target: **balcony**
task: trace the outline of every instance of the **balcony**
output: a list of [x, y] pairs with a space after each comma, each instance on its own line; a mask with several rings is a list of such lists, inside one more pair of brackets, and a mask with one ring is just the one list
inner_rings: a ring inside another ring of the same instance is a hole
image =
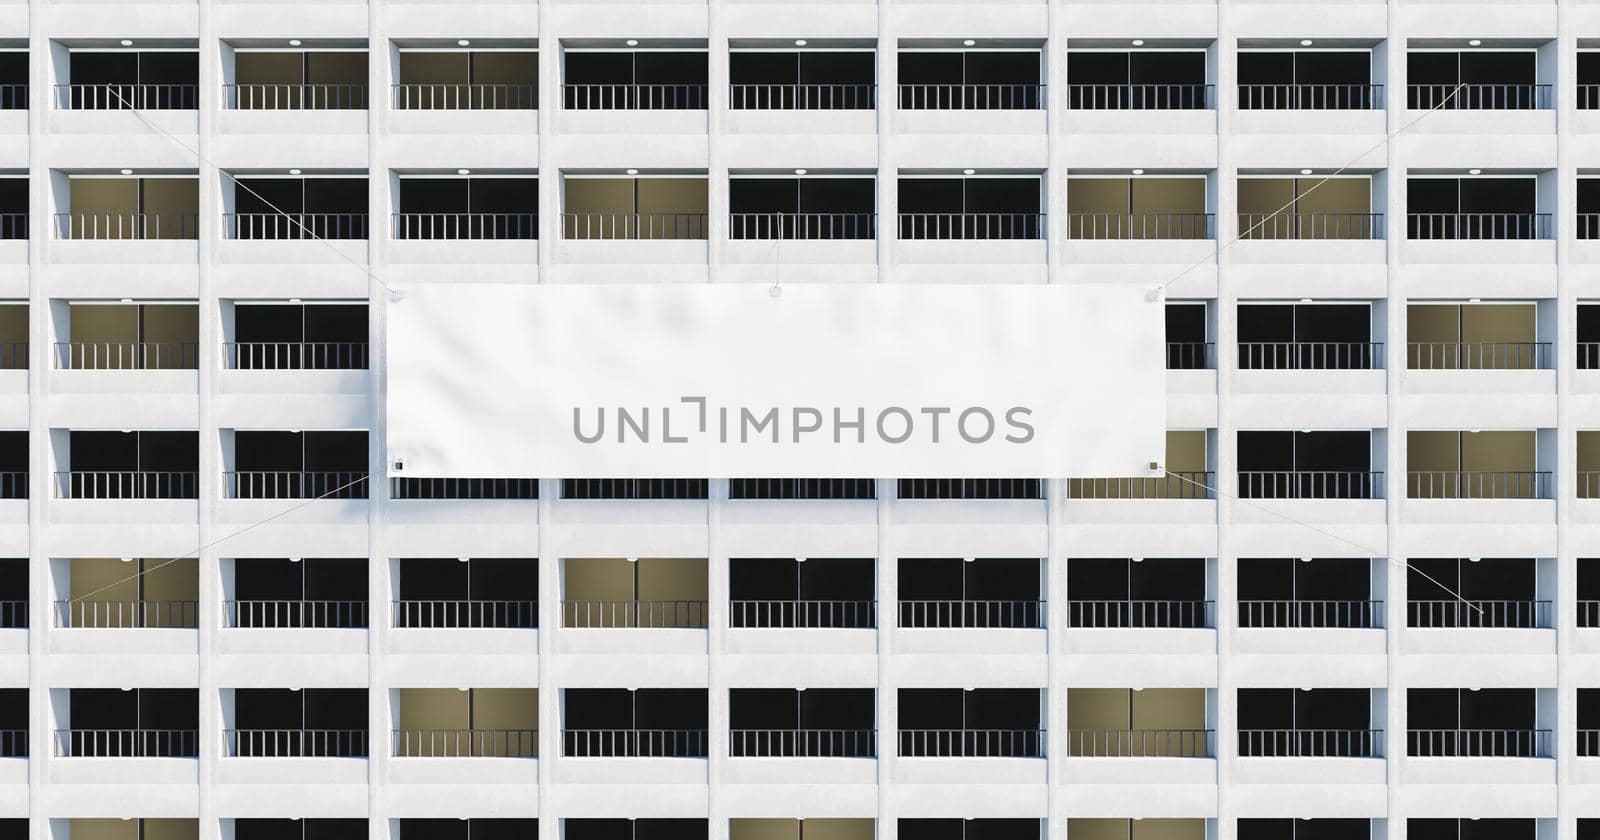
[[563, 106], [566, 110], [702, 110], [707, 108], [708, 60], [705, 50], [567, 50], [563, 53], [565, 76], [562, 86]]
[[1239, 744], [1238, 755], [1242, 757], [1295, 758], [1378, 758], [1383, 756], [1383, 731], [1371, 726], [1373, 695], [1368, 689], [1318, 688], [1306, 689], [1238, 689]]
[[1291, 729], [1239, 729], [1239, 756], [1246, 757], [1380, 758], [1384, 756], [1383, 729], [1317, 729], [1295, 728]]
[[899, 563], [900, 594], [897, 625], [902, 628], [927, 628], [1036, 629], [1045, 627], [1047, 611], [1040, 587], [1040, 561], [1034, 558], [980, 558], [969, 561], [962, 558], [900, 558]]
[[1349, 470], [1287, 471], [1251, 471], [1239, 472], [1240, 497], [1251, 499], [1382, 499], [1383, 473], [1379, 471]]
[[1238, 85], [1238, 107], [1242, 110], [1381, 110], [1385, 108], [1383, 85], [1367, 83], [1250, 83]]
[[333, 471], [254, 470], [223, 472], [225, 499], [364, 499], [368, 497], [367, 472]]
[[1550, 471], [1526, 470], [1497, 471], [1493, 470], [1412, 470], [1407, 473], [1407, 497], [1414, 499], [1553, 499], [1553, 477]]
[[1040, 718], [1040, 692], [1034, 689], [911, 689], [901, 688], [897, 698], [900, 720], [898, 735], [898, 755], [903, 758], [1045, 758], [1046, 737]]
[[608, 500], [652, 500], [707, 499], [708, 481], [704, 479], [562, 479], [561, 499]]
[[995, 478], [991, 479], [898, 479], [896, 498], [905, 500], [920, 499], [970, 500], [1010, 500], [1043, 498], [1043, 482], [1038, 479], [1012, 478]]
[[56, 202], [63, 209], [54, 215], [54, 235], [57, 240], [88, 241], [123, 240], [194, 240], [198, 238], [198, 179], [191, 177], [82, 177], [69, 177], [65, 196], [58, 194]]
[[564, 559], [564, 596], [561, 602], [562, 626], [570, 628], [654, 628], [704, 629], [707, 625], [707, 568], [705, 559], [683, 558]]
[[61, 758], [196, 758], [198, 754], [198, 732], [194, 729], [75, 729], [53, 731], [54, 756]]
[[1074, 81], [1068, 86], [1066, 107], [1073, 110], [1198, 110], [1215, 108], [1214, 86], [1206, 83], [1207, 72], [1204, 52], [1196, 50], [1176, 50], [1090, 51], [1069, 49], [1067, 55], [1067, 76]]
[[392, 732], [392, 755], [403, 758], [534, 758], [538, 756], [537, 689], [474, 688], [463, 691], [452, 689], [400, 689], [399, 727]]
[[969, 52], [928, 49], [901, 49], [897, 56], [899, 85], [897, 96], [900, 111], [951, 110], [1037, 110], [1045, 107], [1045, 89], [1041, 82], [1041, 55], [1039, 51], [1022, 49], [973, 51]]
[[1407, 734], [1407, 756], [1419, 758], [1552, 758], [1553, 732], [1540, 721], [1538, 690], [1510, 688], [1471, 690], [1464, 689], [1414, 688], [1407, 691], [1408, 717], [1411, 727]]
[[1186, 629], [1215, 627], [1214, 602], [1207, 599], [1206, 564], [1203, 559], [1173, 558], [1070, 558], [1067, 564], [1067, 585], [1071, 598], [1067, 604], [1068, 627], [1077, 628], [1143, 628]]
[[444, 499], [499, 500], [536, 500], [540, 497], [538, 479], [522, 478], [409, 478], [395, 477], [390, 480], [390, 498], [396, 500], [440, 500]]
[[224, 702], [224, 717], [236, 726], [223, 731], [225, 756], [235, 758], [365, 758], [369, 755], [365, 689], [315, 689], [232, 689], [231, 703]]
[[1214, 85], [1199, 83], [1153, 84], [1094, 84], [1074, 83], [1068, 85], [1067, 107], [1072, 110], [1201, 110], [1215, 108]]
[[729, 109], [734, 110], [773, 111], [851, 110], [875, 110], [877, 106], [877, 86], [871, 82], [822, 84], [800, 83], [741, 83], [737, 81], [729, 86]]
[[55, 84], [55, 108], [62, 110], [87, 111], [120, 110], [196, 110], [198, 106], [198, 89], [196, 84], [165, 84], [114, 83], [110, 84]]
[[617, 757], [640, 758], [703, 758], [707, 756], [706, 689], [565, 689], [565, 719], [562, 734], [564, 756], [579, 758]]
[[196, 689], [168, 689], [137, 688], [128, 690], [108, 689], [68, 689], [66, 707], [69, 720], [59, 721], [64, 727], [53, 732], [53, 752], [56, 757], [147, 758], [195, 758], [198, 754], [198, 698]]
[[1410, 729], [1408, 733], [1408, 755], [1415, 757], [1493, 757], [1552, 758], [1553, 731], [1549, 729]]
[[730, 478], [729, 483], [729, 499], [736, 500], [772, 499], [777, 500], [870, 500], [876, 498], [876, 482], [872, 479], [849, 478], [833, 479], [747, 478]]
[[532, 629], [538, 627], [538, 564], [536, 560], [521, 558], [469, 558], [464, 563], [455, 559], [406, 558], [399, 561], [399, 599], [392, 604], [395, 627], [415, 629]]
[[1452, 83], [1448, 84], [1411, 84], [1407, 86], [1407, 108], [1414, 110], [1541, 110], [1552, 108], [1552, 86], [1548, 84], [1475, 84]]
[[224, 237], [231, 240], [364, 240], [369, 237], [366, 213], [300, 213], [274, 211], [247, 213], [223, 213]]
[[367, 566], [365, 558], [240, 558], [232, 561], [231, 586], [225, 586], [235, 598], [223, 601], [225, 627], [248, 629], [357, 629], [368, 627]]
[[399, 83], [393, 85], [391, 103], [395, 110], [535, 110], [538, 106], [538, 52], [530, 49], [514, 51], [460, 51], [456, 52], [408, 50], [399, 53]]
[[904, 242], [931, 240], [1039, 240], [1045, 237], [1045, 216], [1042, 211], [1041, 182], [1037, 177], [919, 177], [899, 177], [897, 184], [899, 206], [898, 239]]
[[194, 213], [92, 212], [60, 213], [54, 214], [56, 239], [64, 240], [193, 240], [198, 238], [198, 215]]
[[807, 558], [803, 560], [767, 558], [730, 558], [730, 585], [729, 626], [733, 628], [776, 629], [867, 629], [876, 627], [875, 562], [867, 558]]
[[367, 433], [363, 431], [330, 431], [288, 432], [236, 430], [232, 432], [231, 470], [223, 472], [223, 498], [238, 500], [326, 499], [368, 499]]
[[336, 51], [276, 52], [234, 49], [232, 79], [223, 86], [223, 109], [239, 111], [320, 110], [364, 110], [368, 108], [367, 73], [368, 55], [363, 51]]
[[730, 710], [729, 757], [744, 758], [871, 758], [876, 756], [874, 691], [870, 689], [839, 689], [827, 688], [802, 691], [787, 689], [730, 689]]
[[1511, 212], [1504, 213], [1408, 213], [1408, 239], [1417, 240], [1547, 240], [1553, 238], [1552, 214], [1546, 213]]
[[1154, 688], [1139, 690], [1116, 688], [1068, 688], [1068, 754], [1073, 757], [1096, 758], [1209, 758], [1215, 756], [1215, 732], [1206, 726], [1205, 689]]

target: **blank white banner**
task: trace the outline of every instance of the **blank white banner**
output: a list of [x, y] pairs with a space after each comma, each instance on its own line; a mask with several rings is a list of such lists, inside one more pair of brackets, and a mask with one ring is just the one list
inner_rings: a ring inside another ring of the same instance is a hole
[[388, 306], [387, 387], [389, 475], [419, 477], [1084, 477], [1143, 475], [1165, 456], [1165, 357], [1163, 304], [1141, 287], [1117, 285], [791, 285], [778, 293], [756, 284], [529, 285], [436, 283], [398, 287]]

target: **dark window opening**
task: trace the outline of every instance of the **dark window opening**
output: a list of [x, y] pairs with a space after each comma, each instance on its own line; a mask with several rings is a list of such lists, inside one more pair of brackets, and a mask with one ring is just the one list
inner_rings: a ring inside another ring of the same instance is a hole
[[538, 238], [538, 180], [534, 178], [435, 178], [407, 177], [399, 179], [399, 211], [394, 218], [394, 236], [399, 239], [424, 240], [530, 240]]
[[1538, 212], [1537, 181], [1531, 177], [1446, 178], [1412, 177], [1407, 179], [1408, 237], [1412, 239], [1548, 239], [1552, 234], [1550, 214]]
[[234, 306], [234, 341], [225, 344], [228, 368], [243, 370], [363, 370], [369, 367], [369, 307], [366, 303], [336, 304], [259, 304], [240, 302]]
[[736, 50], [730, 53], [730, 108], [736, 110], [751, 109], [774, 110], [870, 110], [876, 107], [876, 57], [872, 51], [838, 52], [834, 51], [758, 52]]
[[[29, 235], [28, 215], [29, 211], [29, 181], [27, 177], [0, 177], [0, 240], [26, 240]], [[5, 86], [0, 84], [0, 103], [3, 103]]]
[[234, 561], [234, 598], [224, 602], [228, 626], [238, 628], [366, 628], [368, 624], [368, 562], [366, 558], [239, 558]]
[[296, 432], [239, 430], [234, 432], [234, 469], [224, 473], [228, 499], [367, 499], [368, 432], [364, 431], [326, 431]]
[[1405, 821], [1408, 840], [1535, 840], [1537, 833], [1537, 820], [1529, 818], [1485, 818], [1481, 819], [1409, 818]]
[[569, 689], [563, 691], [563, 755], [570, 757], [683, 757], [703, 758], [707, 756], [707, 691], [703, 689]]
[[1414, 628], [1552, 628], [1552, 601], [1538, 599], [1535, 560], [1530, 558], [1412, 558], [1407, 561], [1407, 625]]
[[406, 558], [399, 561], [399, 600], [394, 604], [395, 626], [402, 628], [506, 628], [529, 629], [538, 627], [538, 560], [533, 558], [471, 558], [463, 562], [455, 558]]
[[24, 688], [0, 689], [0, 758], [24, 758], [28, 756], [29, 704], [28, 690]]
[[980, 51], [960, 52], [902, 51], [898, 54], [899, 108], [903, 110], [1030, 110], [1044, 107], [1044, 87], [1041, 83], [1041, 53], [1036, 50], [1021, 51]]
[[25, 499], [29, 497], [28, 477], [29, 473], [29, 439], [27, 431], [0, 431], [0, 499]]
[[1536, 52], [1527, 51], [1467, 51], [1459, 52], [1411, 51], [1407, 53], [1407, 107], [1413, 109], [1545, 109], [1551, 107], [1551, 85], [1537, 83]]
[[871, 178], [828, 177], [782, 178], [732, 177], [729, 182], [730, 198], [730, 238], [804, 240], [827, 239], [872, 239], [876, 237], [876, 181]]
[[776, 499], [795, 500], [870, 500], [876, 498], [876, 483], [874, 479], [851, 478], [817, 479], [764, 478], [731, 478], [729, 482], [729, 498], [736, 500]]
[[1041, 239], [1044, 235], [1044, 219], [1040, 178], [1012, 178], [901, 177], [897, 183], [899, 210], [899, 239]]
[[126, 690], [114, 689], [69, 689], [68, 729], [55, 731], [54, 754], [63, 757], [197, 757], [198, 697], [197, 689], [173, 689], [139, 688]]
[[27, 558], [2, 558], [0, 562], [0, 629], [10, 629], [25, 628], [29, 627], [29, 562]]
[[1044, 736], [1040, 720], [1040, 692], [1036, 689], [913, 689], [898, 689], [897, 704], [899, 719], [899, 756], [904, 757], [1044, 757]]
[[899, 626], [906, 628], [999, 628], [1032, 629], [1044, 627], [1046, 609], [1041, 592], [1041, 562], [1035, 558], [986, 558], [971, 560], [959, 558], [899, 558]]
[[[708, 833], [708, 820], [702, 819], [664, 818], [638, 819], [567, 818], [562, 821], [563, 840], [706, 840]], [[400, 840], [412, 840], [408, 836]]]
[[1408, 741], [1407, 754], [1414, 757], [1551, 757], [1552, 732], [1538, 724], [1537, 693], [1534, 689], [1487, 689], [1477, 690], [1440, 688], [1407, 690]]
[[226, 238], [242, 240], [319, 239], [356, 240], [368, 238], [368, 179], [362, 178], [329, 177], [307, 178], [230, 178], [225, 179], [234, 185], [234, 212], [225, 214]]
[[1068, 618], [1070, 627], [1093, 628], [1199, 628], [1215, 626], [1212, 601], [1207, 598], [1206, 562], [1199, 558], [1071, 558], [1067, 564]]
[[1038, 479], [1014, 478], [994, 478], [990, 479], [897, 479], [897, 499], [944, 499], [967, 500], [1043, 499], [1043, 482]]
[[71, 499], [197, 499], [198, 453], [198, 433], [191, 431], [143, 431], [137, 432], [71, 431], [68, 472], [57, 473], [57, 497]]
[[898, 818], [897, 827], [901, 837], [918, 840], [1038, 840], [1042, 836], [1041, 821], [1037, 819], [1019, 818], [979, 818], [971, 819], [949, 818]]
[[27, 50], [0, 50], [0, 110], [26, 110], [28, 106], [29, 64]]
[[1371, 840], [1372, 830], [1370, 820], [1342, 818], [1280, 819], [1239, 819], [1237, 823], [1237, 840]]
[[368, 756], [368, 693], [366, 689], [321, 688], [291, 689], [234, 689], [233, 727], [224, 730], [227, 755], [234, 757], [321, 757], [364, 758]]
[[1383, 757], [1382, 729], [1371, 727], [1371, 697], [1368, 689], [1323, 688], [1307, 689], [1238, 689], [1239, 756], [1251, 757]]
[[1376, 628], [1381, 626], [1383, 601], [1371, 597], [1371, 560], [1363, 558], [1239, 558], [1236, 591], [1239, 599], [1239, 627], [1247, 628]]
[[730, 689], [730, 735], [729, 754], [733, 757], [805, 757], [870, 758], [876, 755], [875, 696], [874, 689], [819, 688], [806, 690], [784, 689]]
[[704, 51], [680, 51], [593, 52], [567, 50], [565, 54], [564, 107], [573, 110], [704, 110], [707, 106], [708, 58]]
[[1372, 53], [1366, 51], [1240, 51], [1237, 58], [1240, 109], [1304, 109], [1327, 110], [1370, 109], [1383, 107], [1381, 95], [1383, 86], [1371, 84]]
[[1207, 306], [1203, 303], [1168, 303], [1165, 308], [1165, 336], [1167, 355], [1166, 367], [1170, 370], [1196, 370], [1213, 368], [1215, 363], [1212, 343], [1208, 341]]
[[875, 560], [871, 558], [731, 558], [729, 564], [731, 605], [729, 623], [733, 628], [814, 628], [861, 629], [876, 627]]
[[1196, 110], [1214, 107], [1210, 86], [1207, 82], [1205, 51], [1164, 51], [1110, 52], [1069, 50], [1067, 55], [1068, 107], [1072, 109], [1103, 110], [1112, 109]]
[[1371, 306], [1361, 304], [1239, 304], [1237, 311], [1240, 368], [1250, 370], [1275, 370], [1298, 369], [1334, 370], [1371, 369], [1382, 366], [1383, 343], [1371, 341]]
[[1238, 438], [1239, 495], [1245, 498], [1360, 499], [1381, 498], [1382, 473], [1371, 470], [1371, 434], [1365, 431], [1239, 431]]
[[[57, 85], [57, 108], [76, 110], [149, 110], [196, 109], [198, 101], [198, 52], [97, 52], [71, 51], [69, 55], [69, 84]], [[22, 84], [26, 83], [26, 63], [22, 67]]]
[[618, 500], [675, 499], [704, 500], [708, 495], [708, 479], [562, 479], [562, 499], [605, 499]]
[[367, 832], [367, 820], [359, 818], [311, 818], [293, 819], [271, 818], [235, 818], [233, 822], [233, 840], [344, 840], [365, 836]]

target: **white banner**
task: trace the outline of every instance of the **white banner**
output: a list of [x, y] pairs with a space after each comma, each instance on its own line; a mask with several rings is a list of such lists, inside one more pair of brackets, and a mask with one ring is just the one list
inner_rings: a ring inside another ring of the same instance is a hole
[[398, 287], [388, 306], [387, 383], [389, 475], [422, 477], [1070, 477], [1143, 475], [1164, 457], [1165, 365], [1163, 304], [1142, 287], [1118, 285], [788, 285], [780, 292], [754, 284], [543, 285], [430, 283]]

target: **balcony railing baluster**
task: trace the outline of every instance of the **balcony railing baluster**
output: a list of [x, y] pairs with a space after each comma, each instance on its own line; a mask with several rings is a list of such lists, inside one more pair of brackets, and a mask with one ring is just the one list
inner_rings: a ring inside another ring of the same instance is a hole
[[729, 757], [813, 757], [836, 758], [871, 758], [876, 756], [876, 730], [802, 729], [734, 729], [729, 732]]
[[1382, 499], [1383, 473], [1379, 471], [1239, 471], [1239, 496], [1250, 499]]
[[702, 629], [707, 627], [707, 602], [700, 600], [582, 600], [562, 599], [562, 627], [577, 628], [671, 628]]
[[1552, 602], [1548, 600], [1468, 600], [1459, 598], [1450, 600], [1409, 600], [1407, 604], [1407, 625], [1414, 628], [1552, 628]]
[[1239, 368], [1247, 370], [1362, 370], [1383, 368], [1384, 343], [1360, 341], [1342, 342], [1239, 342]]
[[1130, 213], [1108, 212], [1068, 212], [1067, 235], [1068, 239], [1091, 240], [1206, 240], [1215, 238], [1215, 214], [1203, 212], [1150, 212]]
[[876, 108], [876, 84], [760, 84], [740, 83], [730, 85], [729, 108], [733, 110], [871, 110]]
[[234, 628], [366, 628], [368, 624], [368, 604], [363, 600], [230, 600], [224, 601], [227, 626]]
[[1076, 110], [1201, 110], [1214, 108], [1214, 85], [1197, 83], [1170, 83], [1166, 84], [1068, 84], [1068, 108]]
[[876, 627], [876, 600], [732, 600], [730, 604], [729, 626], [736, 628], [809, 628], [868, 629]]
[[399, 729], [392, 732], [393, 755], [399, 757], [425, 757], [434, 758], [473, 757], [532, 758], [538, 756], [538, 729]]
[[393, 107], [398, 110], [532, 110], [537, 108], [538, 87], [533, 84], [434, 84], [403, 83], [392, 85]]
[[1045, 86], [1041, 84], [900, 84], [899, 89], [899, 110], [1032, 110], [1045, 108]]
[[707, 758], [707, 731], [702, 729], [563, 729], [563, 755], [567, 757], [654, 757]]
[[1407, 473], [1407, 498], [1416, 499], [1552, 499], [1553, 477], [1551, 472], [1534, 470], [1512, 471], [1459, 470], [1430, 471], [1412, 471]]
[[1407, 754], [1412, 757], [1503, 757], [1548, 758], [1552, 756], [1552, 729], [1412, 729], [1407, 732]]
[[1038, 729], [900, 729], [898, 756], [903, 757], [984, 757], [1045, 758], [1045, 731]]
[[224, 342], [226, 368], [232, 370], [366, 370], [369, 365], [369, 346], [367, 342]]
[[1215, 602], [1207, 600], [1088, 600], [1074, 599], [1068, 601], [1068, 626], [1077, 628], [1215, 628], [1214, 611]]
[[899, 605], [899, 626], [903, 628], [991, 628], [1036, 629], [1045, 627], [1047, 611], [1043, 600], [900, 600]]
[[1215, 731], [1208, 729], [1073, 729], [1068, 731], [1068, 755], [1078, 757], [1215, 757]]
[[1384, 108], [1382, 84], [1318, 84], [1291, 83], [1287, 84], [1239, 84], [1239, 108], [1245, 110], [1367, 110]]
[[538, 627], [538, 605], [536, 601], [498, 600], [400, 600], [392, 602], [394, 626], [398, 628], [488, 628], [529, 629]]
[[1380, 758], [1384, 756], [1382, 729], [1240, 729], [1238, 733], [1239, 741], [1239, 756], [1244, 757], [1313, 757]]
[[1384, 602], [1380, 600], [1296, 600], [1240, 600], [1239, 605], [1239, 626], [1243, 628], [1320, 628], [1367, 629], [1380, 627]]
[[1411, 369], [1526, 370], [1531, 369], [1549, 369], [1553, 367], [1553, 346], [1551, 342], [1508, 342], [1475, 341], [1471, 342], [1409, 342], [1407, 346], [1407, 366]]
[[367, 108], [367, 88], [364, 83], [350, 84], [329, 83], [307, 84], [294, 83], [276, 84], [252, 84], [224, 84], [225, 101], [224, 108], [231, 110], [363, 110]]

